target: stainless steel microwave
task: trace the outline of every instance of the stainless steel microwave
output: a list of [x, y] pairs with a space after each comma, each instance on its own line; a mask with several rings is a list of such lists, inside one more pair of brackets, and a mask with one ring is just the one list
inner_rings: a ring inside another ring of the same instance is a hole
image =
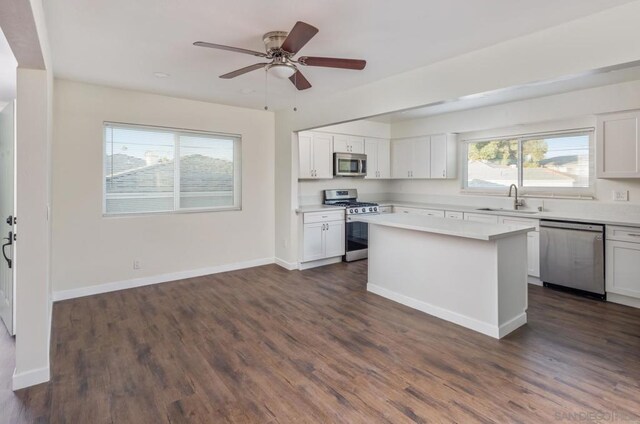
[[367, 170], [366, 166], [367, 158], [365, 154], [341, 153], [334, 153], [334, 176], [345, 177], [362, 177], [366, 176]]

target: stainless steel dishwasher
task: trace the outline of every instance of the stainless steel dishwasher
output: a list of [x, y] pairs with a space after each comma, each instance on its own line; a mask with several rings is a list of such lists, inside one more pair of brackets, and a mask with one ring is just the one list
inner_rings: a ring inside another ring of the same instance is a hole
[[605, 299], [604, 244], [604, 226], [595, 224], [540, 220], [540, 269], [541, 279], [545, 286], [557, 286], [566, 287], [584, 292]]

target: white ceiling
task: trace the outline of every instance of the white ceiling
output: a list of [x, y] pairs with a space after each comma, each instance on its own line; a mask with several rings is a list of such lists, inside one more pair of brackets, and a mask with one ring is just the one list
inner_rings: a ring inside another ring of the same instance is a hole
[[12, 52], [2, 31], [0, 29], [0, 109], [4, 108], [5, 105], [16, 97], [16, 72], [17, 62]]
[[[57, 0], [44, 3], [53, 56], [54, 72], [57, 77], [235, 105], [263, 108], [265, 95], [264, 72], [256, 71], [232, 80], [219, 80], [218, 75], [261, 61], [252, 56], [195, 47], [191, 43], [199, 40], [263, 51], [262, 34], [275, 30], [289, 30], [298, 19], [318, 27], [320, 31], [301, 51], [302, 55], [356, 58], [368, 60], [367, 68], [362, 72], [307, 67], [302, 70], [313, 85], [311, 89], [297, 93], [289, 81], [270, 79], [269, 86], [270, 109], [294, 106], [297, 96], [320, 96], [364, 84], [584, 16], [631, 1], [626, 0], [406, 0], [399, 2], [384, 0], [244, 0], [230, 1], [208, 0], [172, 1], [144, 0]], [[169, 78], [155, 78], [154, 71], [170, 74]], [[249, 95], [240, 92], [254, 89]]]

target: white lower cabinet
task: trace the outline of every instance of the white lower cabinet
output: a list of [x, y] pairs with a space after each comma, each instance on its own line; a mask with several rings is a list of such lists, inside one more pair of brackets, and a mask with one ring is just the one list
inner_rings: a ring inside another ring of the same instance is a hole
[[304, 214], [303, 219], [302, 262], [308, 262], [337, 257], [339, 257], [345, 254], [345, 224], [344, 211], [332, 211], [330, 212], [312, 212]]
[[606, 267], [606, 290], [608, 294], [612, 293], [615, 294], [640, 299], [640, 228], [607, 226], [606, 257], [605, 261]]
[[464, 220], [478, 222], [493, 224], [498, 224], [498, 216], [494, 215], [479, 214], [471, 213], [464, 213]]
[[464, 219], [464, 215], [463, 212], [451, 211], [445, 211], [445, 217], [449, 219], [463, 220]]
[[539, 250], [540, 242], [540, 233], [536, 231], [532, 231], [527, 234], [528, 263], [528, 275], [540, 278], [540, 254]]
[[539, 248], [540, 244], [539, 221], [540, 220], [507, 216], [500, 216], [498, 220], [500, 224], [509, 225], [518, 225], [535, 227], [536, 230], [527, 233], [528, 271], [528, 275], [540, 278], [540, 255]]
[[394, 206], [393, 210], [397, 213], [405, 213], [430, 216], [436, 217], [440, 217], [445, 218], [445, 212], [441, 210], [437, 210], [418, 208]]

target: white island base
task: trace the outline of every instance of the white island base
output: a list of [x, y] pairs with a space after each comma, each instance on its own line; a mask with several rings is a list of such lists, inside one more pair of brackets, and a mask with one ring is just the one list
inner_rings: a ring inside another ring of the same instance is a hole
[[527, 232], [534, 228], [516, 227], [461, 221], [453, 222], [438, 218], [392, 214], [360, 219], [369, 223], [368, 279], [367, 290], [381, 296], [495, 338], [502, 338], [527, 322]]

